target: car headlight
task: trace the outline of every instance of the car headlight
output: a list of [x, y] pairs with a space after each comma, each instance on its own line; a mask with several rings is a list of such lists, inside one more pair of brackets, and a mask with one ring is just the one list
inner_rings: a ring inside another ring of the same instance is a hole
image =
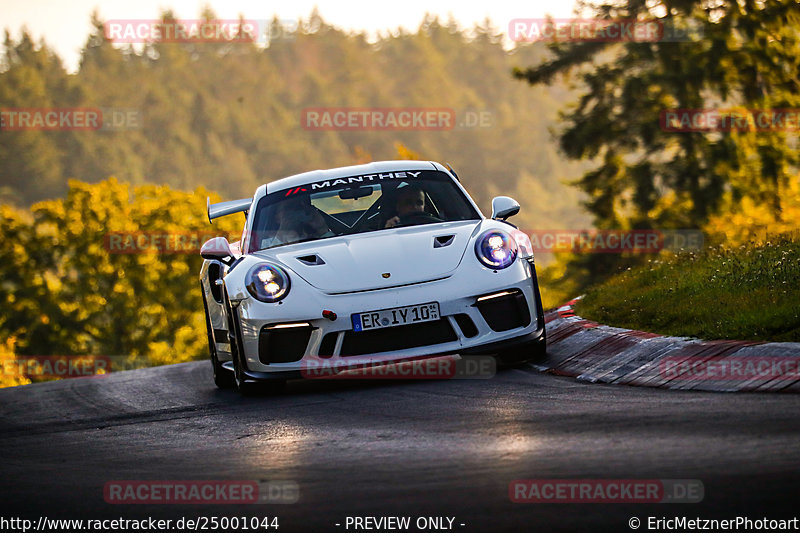
[[290, 289], [290, 279], [284, 270], [279, 267], [268, 264], [258, 264], [250, 269], [246, 278], [246, 286], [248, 291], [253, 297], [262, 302], [273, 303], [281, 300], [287, 295]]
[[480, 262], [489, 268], [494, 269], [502, 269], [511, 265], [515, 260], [517, 256], [517, 246], [516, 241], [509, 236], [506, 232], [498, 230], [488, 230], [481, 235], [476, 241], [475, 250], [476, 255]]

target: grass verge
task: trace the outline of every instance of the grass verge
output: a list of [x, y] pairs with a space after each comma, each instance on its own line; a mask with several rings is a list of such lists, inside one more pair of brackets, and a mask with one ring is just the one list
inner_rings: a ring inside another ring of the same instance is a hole
[[653, 260], [645, 266], [626, 271], [587, 291], [575, 308], [580, 316], [609, 325], [670, 335], [698, 337], [704, 339], [729, 339], [783, 341], [800, 341], [800, 233], [790, 233], [776, 236], [760, 244], [751, 243], [732, 248], [720, 247], [711, 248], [699, 253], [686, 253]]

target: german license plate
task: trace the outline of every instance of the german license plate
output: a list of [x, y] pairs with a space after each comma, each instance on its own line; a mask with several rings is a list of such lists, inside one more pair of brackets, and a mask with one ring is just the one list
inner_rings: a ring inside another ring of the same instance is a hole
[[433, 321], [440, 319], [439, 308], [439, 304], [436, 302], [421, 304], [353, 314], [351, 316], [354, 331], [357, 332], [389, 327]]

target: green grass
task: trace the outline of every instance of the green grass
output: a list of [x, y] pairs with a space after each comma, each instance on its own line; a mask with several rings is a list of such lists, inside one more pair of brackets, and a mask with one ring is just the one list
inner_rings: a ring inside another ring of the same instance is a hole
[[784, 341], [800, 341], [800, 233], [778, 235], [766, 243], [744, 245], [734, 248], [715, 247], [698, 253], [687, 253], [650, 261], [646, 266], [629, 270], [587, 291], [585, 296], [576, 306], [577, 315], [609, 325], [670, 335], [698, 337], [704, 339], [730, 339]]

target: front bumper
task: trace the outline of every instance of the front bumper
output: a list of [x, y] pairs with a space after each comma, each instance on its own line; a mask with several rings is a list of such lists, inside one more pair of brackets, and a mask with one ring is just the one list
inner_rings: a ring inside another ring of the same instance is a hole
[[[245, 375], [253, 380], [302, 378], [304, 369], [326, 364], [338, 367], [385, 363], [451, 354], [491, 353], [511, 346], [543, 340], [545, 335], [543, 313], [533, 260], [518, 259], [512, 266], [500, 271], [491, 271], [480, 265], [469, 265], [447, 278], [396, 288], [332, 295], [323, 293], [311, 287], [292, 286], [294, 293], [278, 304], [266, 304], [247, 297], [234, 309], [240, 346], [246, 362]], [[432, 302], [439, 302], [441, 321], [355, 333], [352, 327], [350, 314]], [[323, 309], [336, 312], [336, 320], [321, 317]]]

